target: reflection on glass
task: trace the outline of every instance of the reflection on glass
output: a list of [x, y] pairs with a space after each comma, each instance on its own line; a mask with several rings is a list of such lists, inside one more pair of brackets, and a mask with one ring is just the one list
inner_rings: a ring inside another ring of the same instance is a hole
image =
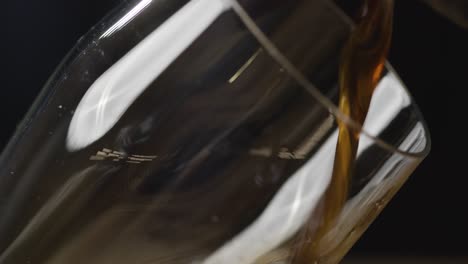
[[[375, 91], [360, 138], [349, 195], [333, 227], [320, 239], [307, 231], [320, 221], [316, 213], [330, 184], [337, 140], [337, 123], [343, 116], [334, 105], [338, 98], [338, 70], [341, 50], [352, 29], [350, 23], [331, 2], [323, 0], [271, 1], [218, 1], [210, 0], [150, 1], [142, 0], [123, 4], [115, 15], [102, 22], [108, 26], [94, 29], [78, 44], [51, 79], [1, 156], [0, 177], [0, 263], [98, 263], [197, 263], [210, 264], [293, 263], [297, 249], [314, 245], [320, 254], [309, 262], [337, 263], [427, 154], [430, 142], [422, 119], [411, 98], [391, 68], [387, 68]], [[246, 16], [255, 24], [246, 27]]]

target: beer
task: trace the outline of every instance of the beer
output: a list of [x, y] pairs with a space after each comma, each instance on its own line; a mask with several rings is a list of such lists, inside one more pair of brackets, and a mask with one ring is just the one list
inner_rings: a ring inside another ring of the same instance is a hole
[[[364, 0], [356, 20], [356, 27], [343, 49], [339, 75], [339, 85], [340, 89], [339, 100], [339, 110], [360, 125], [364, 123], [372, 97], [373, 92], [377, 85], [385, 68], [386, 60], [392, 37], [393, 0]], [[298, 253], [296, 263], [312, 263], [320, 258], [320, 249], [327, 246], [320, 244], [320, 238], [330, 230], [344, 205], [348, 197], [350, 184], [353, 176], [353, 163], [355, 159], [359, 143], [360, 132], [343, 120], [338, 120], [339, 133], [331, 183], [318, 209], [312, 217], [320, 217], [320, 224], [308, 231], [315, 241], [311, 247], [307, 246]]]

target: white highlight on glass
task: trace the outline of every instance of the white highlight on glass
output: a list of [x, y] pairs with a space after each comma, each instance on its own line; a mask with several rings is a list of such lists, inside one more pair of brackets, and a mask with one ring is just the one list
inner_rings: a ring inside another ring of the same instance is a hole
[[330, 183], [335, 153], [336, 144], [338, 135], [336, 130], [326, 141], [314, 156], [302, 167], [284, 184], [258, 219], [243, 231], [216, 251], [203, 262], [203, 264], [248, 264], [253, 263], [256, 259], [273, 250], [295, 234], [306, 222]]
[[106, 31], [100, 38], [105, 38], [110, 36], [114, 33], [122, 28], [132, 21], [135, 17], [143, 11], [145, 7], [146, 7], [154, 0], [143, 0], [139, 3], [123, 17]]
[[190, 46], [192, 42], [208, 28], [220, 14], [230, 7], [225, 1], [201, 0], [192, 0], [183, 7], [147, 37], [102, 75], [96, 81], [88, 90], [77, 107], [69, 128], [66, 142], [67, 150], [72, 151], [77, 151], [91, 144], [99, 139], [111, 129], [140, 94], [183, 52]]
[[[276, 194], [261, 216], [243, 231], [216, 251], [205, 260], [202, 264], [215, 264], [219, 263], [230, 264], [252, 264], [259, 258], [276, 248], [296, 234], [309, 218], [330, 183], [331, 179], [338, 135], [339, 131], [335, 130], [318, 151], [314, 154], [310, 160], [293, 175], [289, 179]], [[377, 136], [385, 129], [401, 110], [410, 105], [411, 100], [401, 83], [393, 73], [387, 73], [378, 84], [374, 93], [364, 127], [368, 133]], [[358, 156], [374, 142], [364, 135], [360, 140], [358, 151]], [[408, 137], [408, 144], [415, 141], [415, 136], [412, 132]], [[403, 151], [410, 150], [406, 143], [400, 146]], [[376, 176], [373, 180], [373, 186], [377, 180], [382, 181], [382, 176]], [[382, 170], [383, 175], [388, 175], [388, 170]]]
[[[409, 95], [402, 85], [400, 81], [393, 72], [389, 72], [381, 79], [374, 92], [371, 101], [366, 119], [363, 125], [363, 130], [367, 132], [370, 135], [376, 137], [392, 122], [402, 109], [408, 107], [411, 103], [411, 99]], [[366, 136], [361, 136], [358, 149], [358, 154], [359, 154], [373, 144], [373, 140]]]

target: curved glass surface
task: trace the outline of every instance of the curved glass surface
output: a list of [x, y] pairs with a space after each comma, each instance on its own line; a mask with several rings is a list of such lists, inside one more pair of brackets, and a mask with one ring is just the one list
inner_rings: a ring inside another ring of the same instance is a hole
[[382, 209], [428, 152], [430, 140], [419, 111], [394, 71], [388, 66], [375, 91], [366, 121], [363, 126], [347, 201], [333, 227], [323, 236], [315, 236], [313, 231], [320, 219], [324, 196], [330, 186], [337, 139], [337, 119], [361, 131], [357, 123], [340, 113], [335, 105], [338, 95], [338, 72], [340, 51], [353, 27], [331, 1], [249, 1], [179, 0], [163, 1], [141, 0], [123, 4], [81, 40], [51, 78], [0, 158], [0, 264], [45, 263], [145, 263], [194, 263], [213, 264], [298, 263], [298, 255], [310, 248], [315, 250], [308, 263], [337, 263]]

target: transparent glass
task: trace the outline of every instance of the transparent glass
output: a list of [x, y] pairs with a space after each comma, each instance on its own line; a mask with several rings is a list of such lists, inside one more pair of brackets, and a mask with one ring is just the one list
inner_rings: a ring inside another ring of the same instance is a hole
[[[0, 164], [0, 264], [47, 263], [145, 264], [154, 263], [250, 264], [263, 263], [338, 263], [427, 154], [430, 147], [430, 140], [423, 120], [413, 101], [394, 71], [388, 66], [375, 91], [367, 118], [362, 128], [337, 109], [339, 60], [341, 49], [352, 30], [352, 24], [330, 0], [265, 1], [179, 0], [163, 1], [141, 0], [125, 2], [82, 38], [48, 82], [1, 156]], [[338, 121], [360, 132], [359, 146], [346, 203], [330, 230], [318, 237], [314, 231], [321, 218], [325, 192], [334, 186], [331, 177], [335, 157]], [[310, 249], [315, 253], [305, 258], [298, 258]]]

